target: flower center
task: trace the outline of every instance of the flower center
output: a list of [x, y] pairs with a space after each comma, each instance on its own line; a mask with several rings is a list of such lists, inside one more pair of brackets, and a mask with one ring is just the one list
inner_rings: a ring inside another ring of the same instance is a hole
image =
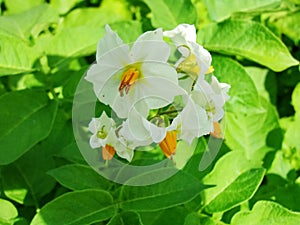
[[121, 83], [119, 87], [120, 97], [124, 96], [124, 91], [127, 95], [131, 87], [136, 81], [139, 76], [140, 73], [139, 72], [136, 68], [129, 68], [129, 69], [125, 71], [122, 77]]
[[105, 129], [105, 125], [103, 125], [100, 130], [97, 131], [97, 137], [101, 139], [105, 139], [107, 135], [107, 133]]

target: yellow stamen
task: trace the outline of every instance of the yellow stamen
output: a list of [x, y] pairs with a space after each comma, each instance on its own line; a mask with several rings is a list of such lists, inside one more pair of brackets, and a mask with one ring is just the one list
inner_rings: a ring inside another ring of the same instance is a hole
[[134, 84], [139, 76], [139, 71], [137, 69], [133, 68], [129, 68], [127, 71], [125, 71], [122, 77], [121, 83], [119, 87], [119, 91], [121, 96], [124, 96], [124, 90], [127, 95], [129, 91], [131, 86]]
[[219, 139], [223, 138], [223, 135], [221, 130], [220, 123], [216, 122], [213, 122], [214, 130], [214, 131], [209, 134], [214, 137]]
[[198, 65], [196, 60], [196, 56], [194, 54], [190, 54], [183, 62], [181, 62], [177, 68], [178, 73], [179, 72], [183, 72], [187, 74], [194, 80], [196, 80], [200, 72], [200, 69]]
[[210, 66], [208, 70], [207, 70], [205, 74], [209, 74], [213, 72], [214, 72], [214, 67], [212, 66]]
[[171, 156], [175, 154], [176, 150], [176, 143], [177, 145], [176, 136], [176, 131], [168, 131], [165, 138], [159, 145], [163, 152], [167, 158], [171, 158]]
[[102, 156], [104, 160], [111, 160], [113, 157], [116, 151], [115, 150], [113, 146], [109, 145], [104, 145], [106, 146], [102, 147]]

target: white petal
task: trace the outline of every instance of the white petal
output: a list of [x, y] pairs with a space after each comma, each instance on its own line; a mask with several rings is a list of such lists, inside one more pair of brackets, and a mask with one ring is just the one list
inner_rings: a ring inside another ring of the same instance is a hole
[[181, 45], [186, 44], [187, 41], [194, 42], [196, 42], [196, 30], [194, 25], [184, 24], [179, 24], [175, 29], [168, 31], [163, 32], [164, 36], [169, 37], [174, 43], [177, 46]]
[[130, 53], [133, 62], [152, 61], [162, 62], [166, 62], [168, 59], [170, 55], [170, 49], [169, 45], [165, 42], [163, 40], [162, 29], [158, 29], [154, 31], [150, 31], [146, 32], [139, 37], [132, 47]]
[[[100, 58], [104, 56], [105, 54], [113, 49], [118, 47], [122, 45], [126, 48], [123, 44], [123, 42], [120, 38], [116, 32], [112, 31], [108, 24], [105, 28], [106, 29], [106, 33], [104, 37], [100, 40], [97, 47], [97, 51], [96, 58], [97, 62], [98, 62]], [[129, 48], [127, 45], [127, 53]]]
[[91, 136], [90, 141], [90, 146], [93, 148], [98, 148], [105, 145], [102, 144], [104, 144], [102, 139], [99, 139], [96, 134], [95, 134]]

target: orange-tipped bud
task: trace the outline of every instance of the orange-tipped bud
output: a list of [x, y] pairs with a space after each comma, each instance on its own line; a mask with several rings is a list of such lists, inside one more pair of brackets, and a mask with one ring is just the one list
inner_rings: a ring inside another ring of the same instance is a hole
[[127, 95], [129, 91], [131, 86], [135, 83], [139, 76], [139, 71], [137, 69], [133, 68], [130, 68], [126, 71], [125, 71], [122, 77], [121, 83], [119, 87], [119, 91], [121, 96], [124, 96], [124, 90]]
[[220, 123], [216, 122], [213, 122], [214, 130], [214, 131], [209, 134], [214, 137], [219, 139], [223, 138], [223, 135], [221, 130]]
[[113, 147], [109, 145], [104, 145], [106, 146], [102, 147], [102, 156], [104, 160], [111, 160], [113, 157], [116, 151], [115, 151], [114, 147]]
[[176, 136], [176, 131], [168, 131], [165, 138], [159, 145], [163, 152], [167, 158], [171, 158], [171, 156], [175, 154], [176, 150], [176, 143], [177, 145]]

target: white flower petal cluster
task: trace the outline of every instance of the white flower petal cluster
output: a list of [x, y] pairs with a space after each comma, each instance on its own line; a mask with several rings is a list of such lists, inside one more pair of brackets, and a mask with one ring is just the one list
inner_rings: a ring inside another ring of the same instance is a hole
[[[99, 41], [97, 52], [96, 61], [87, 72], [86, 79], [93, 84], [94, 92], [102, 103], [109, 105], [118, 117], [118, 123], [104, 113], [98, 118], [92, 118], [88, 128], [91, 133], [90, 144], [92, 148], [102, 147], [103, 152], [107, 150], [111, 154], [117, 153], [119, 157], [131, 160], [137, 147], [149, 145], [153, 143], [158, 143], [165, 155], [170, 158], [176, 153], [176, 140], [183, 140], [191, 144], [194, 139], [213, 132], [215, 123], [221, 120], [224, 115], [224, 104], [229, 98], [227, 93], [230, 87], [227, 83], [220, 83], [212, 73], [211, 56], [209, 52], [196, 42], [196, 30], [194, 26], [182, 23], [173, 30], [164, 32], [160, 29], [146, 32], [140, 36], [132, 46], [123, 43], [120, 37], [107, 25], [105, 37]], [[173, 66], [168, 62], [171, 52], [170, 44], [162, 39], [168, 37], [182, 55]]]

